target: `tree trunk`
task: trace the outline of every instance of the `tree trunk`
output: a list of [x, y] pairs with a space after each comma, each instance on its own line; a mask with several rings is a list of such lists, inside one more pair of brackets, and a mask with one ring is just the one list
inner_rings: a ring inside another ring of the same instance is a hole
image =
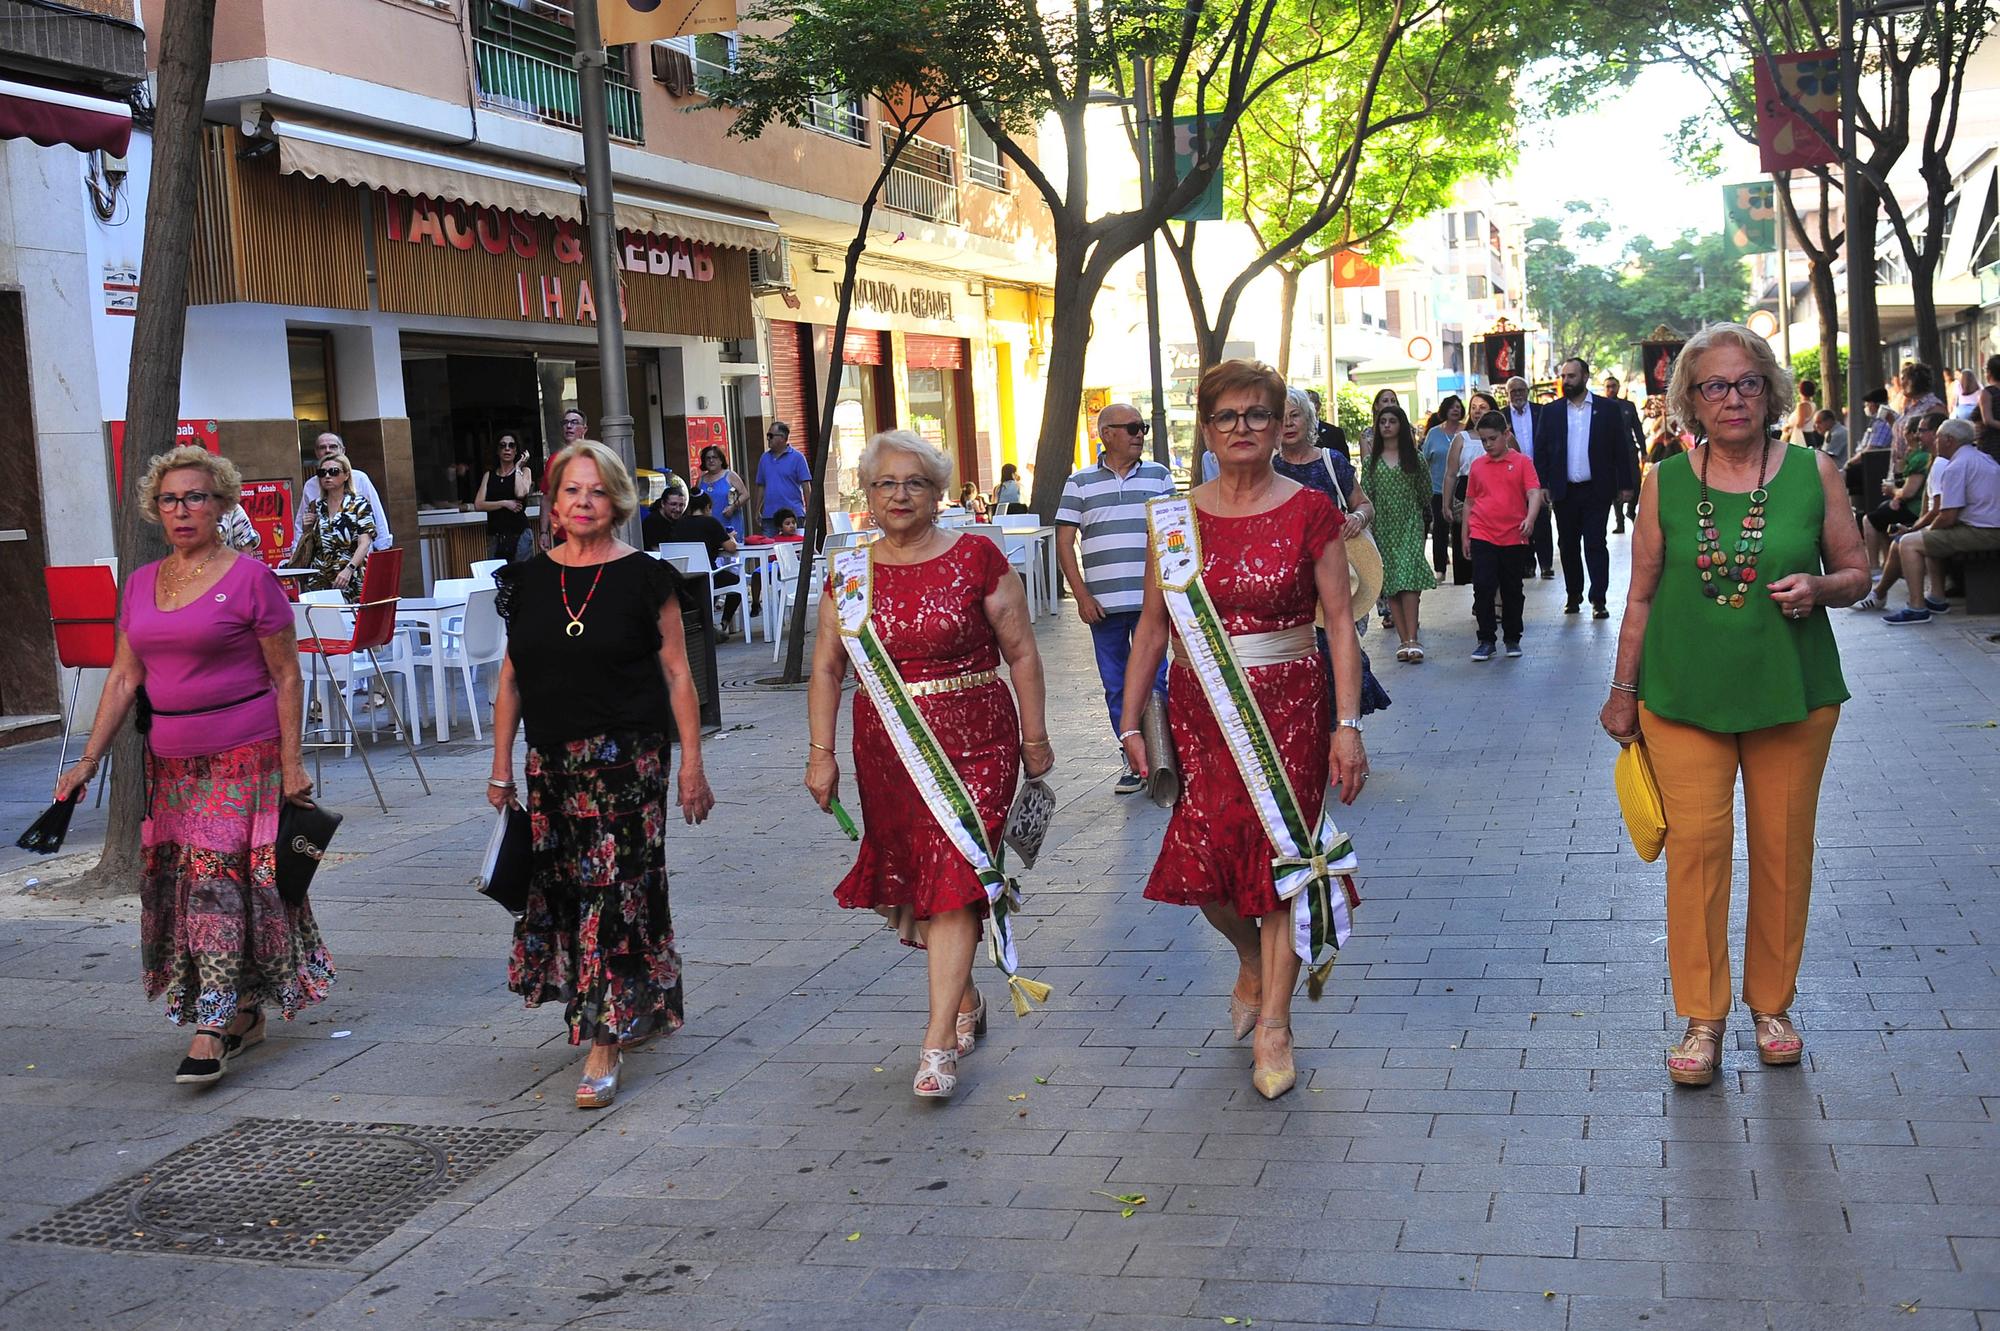
[[[125, 429], [121, 458], [126, 494], [114, 495], [116, 556], [123, 575], [159, 556], [163, 547], [158, 527], [144, 520], [132, 495], [152, 456], [173, 446], [179, 413], [187, 301], [188, 263], [195, 228], [203, 110], [208, 86], [215, 0], [176, 0], [160, 15], [156, 117], [142, 259], [142, 284], [135, 320]], [[134, 889], [142, 866], [141, 825], [145, 815], [144, 742], [128, 727], [115, 744], [111, 794], [103, 854], [88, 879], [97, 891], [124, 894]]]
[[1043, 416], [1035, 453], [1036, 471], [1031, 504], [1044, 523], [1052, 522], [1073, 467], [1093, 301], [1103, 281], [1101, 273], [1087, 272], [1080, 253], [1082, 244], [1065, 245], [1059, 235], [1051, 331], [1045, 357], [1046, 375]]
[[1840, 369], [1839, 354], [1839, 312], [1837, 291], [1832, 264], [1815, 260], [1809, 264], [1809, 282], [1813, 292], [1817, 316], [1819, 356], [1823, 399], [1822, 406], [1837, 412], [1844, 410], [1846, 395], [1845, 378]]
[[[1852, 233], [1844, 240], [1850, 263], [1865, 263], [1866, 270], [1859, 285], [1859, 295], [1848, 312], [1849, 350], [1851, 364], [1860, 366], [1859, 380], [1865, 392], [1886, 382], [1882, 365], [1880, 324], [1873, 270], [1873, 257], [1876, 253], [1879, 221], [1879, 200], [1876, 191], [1860, 173], [1856, 172], [1849, 186], [1854, 195]], [[1850, 413], [1858, 409], [1859, 403], [1849, 403]], [[1858, 446], [1858, 438], [1851, 443]]]
[[1937, 378], [1940, 396], [1945, 393], [1945, 373], [1934, 286], [1937, 250], [1934, 243], [1919, 263], [1910, 265], [1913, 308], [1916, 323], [1917, 359], [1932, 368]]
[[[1298, 271], [1288, 265], [1279, 268], [1281, 280], [1279, 315], [1280, 323], [1277, 370], [1289, 382], [1292, 345], [1295, 322], [1295, 311], [1300, 279]], [[1331, 380], [1331, 367], [1327, 372], [1327, 379]]]

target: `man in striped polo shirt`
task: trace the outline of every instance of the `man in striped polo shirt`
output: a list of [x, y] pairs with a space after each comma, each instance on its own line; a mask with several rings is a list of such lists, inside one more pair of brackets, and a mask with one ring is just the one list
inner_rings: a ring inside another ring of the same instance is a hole
[[[1079, 618], [1092, 629], [1097, 667], [1105, 690], [1113, 736], [1118, 730], [1132, 636], [1140, 618], [1148, 554], [1146, 501], [1174, 490], [1169, 468], [1143, 458], [1148, 427], [1136, 408], [1126, 402], [1103, 407], [1096, 421], [1101, 450], [1098, 465], [1076, 472], [1067, 480], [1056, 517], [1058, 552], [1065, 577], [1075, 597]], [[1143, 780], [1128, 770], [1121, 758], [1117, 793], [1128, 794], [1143, 789]], [[1167, 663], [1163, 660], [1155, 689], [1165, 692]]]

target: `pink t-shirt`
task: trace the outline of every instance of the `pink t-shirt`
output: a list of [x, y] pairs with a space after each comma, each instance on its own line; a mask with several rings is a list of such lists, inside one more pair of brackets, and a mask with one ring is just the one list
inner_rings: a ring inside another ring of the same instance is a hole
[[1527, 516], [1529, 496], [1540, 487], [1534, 464], [1521, 453], [1509, 451], [1496, 460], [1482, 452], [1468, 472], [1468, 500], [1471, 506], [1468, 529], [1472, 538], [1500, 546], [1520, 545], [1526, 543], [1519, 528]]
[[194, 602], [173, 611], [161, 611], [154, 602], [158, 562], [138, 568], [124, 588], [120, 627], [144, 668], [147, 693], [157, 711], [201, 711], [190, 717], [156, 715], [148, 743], [155, 754], [177, 758], [207, 755], [280, 736], [276, 695], [259, 641], [292, 625], [292, 613], [279, 580], [266, 564], [253, 557], [239, 556], [218, 582]]

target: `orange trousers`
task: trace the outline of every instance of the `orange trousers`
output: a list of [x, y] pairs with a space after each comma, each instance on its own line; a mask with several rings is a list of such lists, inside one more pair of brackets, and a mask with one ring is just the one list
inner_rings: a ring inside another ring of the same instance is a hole
[[1793, 1002], [1807, 923], [1819, 792], [1839, 711], [1838, 705], [1815, 709], [1800, 721], [1737, 734], [1715, 732], [1661, 718], [1641, 706], [1641, 727], [1660, 789], [1667, 825], [1665, 845], [1668, 960], [1676, 1009], [1683, 1018], [1721, 1022], [1733, 1004], [1728, 925], [1733, 868], [1734, 796], [1738, 770], [1742, 775], [1746, 828], [1748, 893], [1742, 998], [1754, 1012], [1784, 1012]]

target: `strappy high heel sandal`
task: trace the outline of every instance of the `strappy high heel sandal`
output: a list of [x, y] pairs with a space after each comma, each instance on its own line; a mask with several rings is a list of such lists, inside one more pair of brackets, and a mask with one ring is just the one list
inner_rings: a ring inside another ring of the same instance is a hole
[[[1255, 1064], [1253, 1055], [1252, 1086], [1265, 1100], [1274, 1100], [1288, 1092], [1296, 1085], [1297, 1075], [1294, 1056], [1289, 1053], [1283, 1066], [1266, 1067]], [[1282, 1022], [1259, 1017], [1256, 1024], [1261, 1028], [1290, 1031], [1289, 1020]]]
[[1673, 1082], [1680, 1085], [1704, 1087], [1713, 1083], [1719, 1064], [1723, 1025], [1690, 1021], [1680, 1043], [1668, 1051], [1665, 1058], [1666, 1068]]
[[590, 1109], [608, 1107], [614, 1103], [618, 1091], [622, 1069], [622, 1051], [614, 1061], [613, 1068], [608, 1074], [598, 1077], [585, 1076], [580, 1080], [575, 1097], [575, 1106], [580, 1109]]
[[948, 1098], [954, 1093], [958, 1078], [956, 1074], [956, 1050], [952, 1048], [930, 1049], [921, 1050], [920, 1067], [913, 1081], [913, 1093], [920, 1098]]
[[241, 1032], [224, 1036], [224, 1061], [230, 1060], [265, 1041], [267, 1022], [261, 1009], [252, 1009], [249, 1015], [253, 1018], [251, 1024]]
[[1232, 993], [1229, 998], [1229, 1013], [1233, 1040], [1240, 1042], [1253, 1031], [1258, 1022], [1260, 1010], [1259, 1006], [1242, 1002]]
[[194, 1034], [211, 1036], [224, 1051], [224, 1055], [212, 1058], [196, 1058], [191, 1055], [184, 1057], [178, 1066], [174, 1080], [180, 1085], [212, 1085], [223, 1077], [228, 1037], [221, 1028], [199, 1027]]
[[1798, 1064], [1802, 1060], [1803, 1043], [1796, 1028], [1786, 1013], [1761, 1013], [1752, 1011], [1760, 1062], [1770, 1066], [1786, 1066]]
[[957, 1056], [963, 1058], [975, 1050], [978, 1036], [983, 1036], [987, 1029], [987, 1004], [981, 995], [977, 1007], [971, 1012], [961, 1012], [956, 1015], [956, 1034]]

